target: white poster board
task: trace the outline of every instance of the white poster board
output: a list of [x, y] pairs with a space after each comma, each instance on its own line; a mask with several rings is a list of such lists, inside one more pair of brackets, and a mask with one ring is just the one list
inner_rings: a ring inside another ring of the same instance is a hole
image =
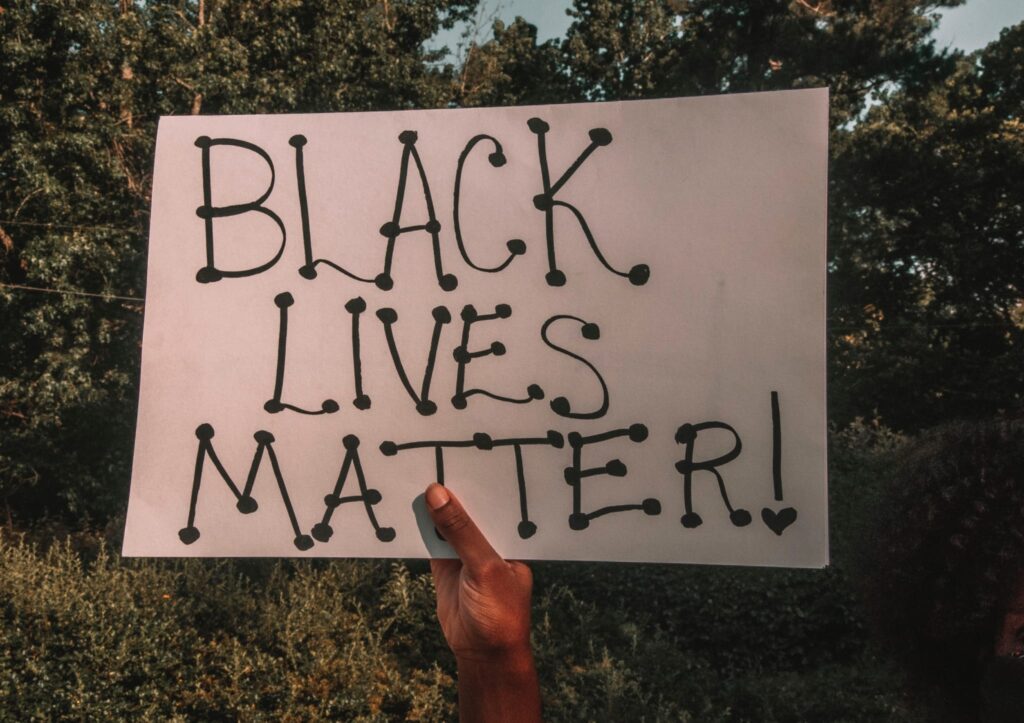
[[160, 120], [155, 160], [140, 403], [124, 551], [128, 556], [312, 556], [418, 557], [451, 555], [426, 518], [421, 497], [428, 482], [442, 481], [457, 493], [501, 554], [510, 558], [819, 566], [827, 563], [825, 336], [827, 93], [826, 89], [698, 98], [510, 108], [265, 116], [167, 117]]

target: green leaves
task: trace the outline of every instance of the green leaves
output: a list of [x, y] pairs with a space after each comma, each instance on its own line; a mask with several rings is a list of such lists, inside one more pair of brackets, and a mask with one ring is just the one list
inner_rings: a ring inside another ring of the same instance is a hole
[[161, 115], [193, 113], [256, 113], [385, 109], [449, 105], [453, 88], [450, 74], [431, 65], [422, 44], [442, 27], [464, 19], [476, 4], [471, 0], [305, 2], [240, 0], [138, 3], [86, 0], [67, 3], [20, 2], [4, 3], [0, 20], [0, 281], [73, 294], [0, 289], [0, 495], [29, 517], [46, 512], [104, 518], [122, 508], [128, 479], [141, 333], [142, 304], [75, 295], [74, 291], [132, 297], [144, 297], [145, 234], [156, 123]]
[[[64, 541], [44, 551], [4, 538], [0, 539], [0, 611], [0, 691], [8, 718], [152, 719], [452, 720], [456, 707], [455, 664], [435, 620], [433, 586], [425, 564], [379, 561], [121, 560], [96, 538], [79, 536], [76, 547]], [[898, 674], [867, 651], [847, 582], [837, 570], [788, 572], [688, 566], [623, 566], [538, 563], [533, 637], [548, 720], [782, 721], [803, 720], [911, 720], [897, 695]]]
[[774, 0], [763, 2], [721, 2], [717, 0], [613, 2], [609, 0], [578, 0], [573, 11], [575, 19], [563, 47], [565, 63], [576, 87], [586, 98], [615, 99], [828, 86], [832, 91], [833, 127], [839, 127], [860, 114], [868, 93], [887, 83], [902, 83], [934, 62], [928, 35], [935, 25], [935, 4], [917, 0], [838, 2], [814, 2]]
[[1016, 26], [979, 54], [952, 64], [930, 85], [893, 91], [854, 128], [835, 160], [832, 231], [833, 373], [843, 396], [835, 395], [839, 421], [874, 411], [893, 426], [912, 429], [953, 418], [985, 416], [1019, 407], [1024, 389], [1019, 373], [1024, 328], [1019, 324], [1024, 266], [1024, 134], [1020, 126], [1020, 76], [1024, 73], [1023, 26]]
[[[973, 58], [937, 53], [930, 40], [936, 5], [919, 0], [767, 0], [758, 3], [711, 0], [576, 0], [566, 39], [537, 42], [537, 29], [522, 19], [494, 26], [492, 40], [469, 48], [460, 67], [441, 64], [427, 42], [441, 28], [473, 20], [475, 0], [272, 0], [183, 0], [140, 3], [88, 0], [61, 3], [5, 2], [0, 17], [0, 282], [59, 290], [142, 298], [152, 151], [158, 117], [169, 114], [307, 112], [561, 102], [828, 86], [832, 94], [830, 194], [830, 406], [835, 422], [877, 417], [900, 430], [927, 426], [945, 417], [989, 415], [1018, 407], [1024, 394], [1021, 366], [1024, 163], [1024, 30], [1018, 25]], [[86, 512], [102, 519], [117, 511], [128, 476], [141, 332], [141, 303], [0, 288], [0, 494], [24, 514]]]

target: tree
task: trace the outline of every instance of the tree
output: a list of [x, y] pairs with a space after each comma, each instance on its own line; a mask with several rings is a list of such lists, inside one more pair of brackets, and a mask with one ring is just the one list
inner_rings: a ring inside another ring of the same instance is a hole
[[1022, 390], [1019, 378], [1022, 305], [1020, 289], [1021, 219], [1021, 44], [1019, 28], [1006, 31], [999, 41], [971, 59], [936, 51], [930, 35], [936, 23], [935, 9], [943, 5], [916, 0], [794, 1], [642, 0], [626, 4], [607, 0], [578, 0], [572, 13], [575, 20], [562, 47], [565, 70], [578, 97], [616, 99], [829, 86], [831, 95], [829, 247], [830, 305], [830, 417], [840, 426], [857, 417], [876, 417], [900, 429], [917, 429], [950, 417], [991, 415], [1019, 407]]
[[937, 60], [929, 35], [937, 23], [935, 8], [960, 4], [960, 0], [936, 3], [923, 0], [852, 0], [847, 2], [796, 0], [643, 0], [625, 3], [608, 0], [576, 0], [573, 23], [563, 46], [564, 61], [582, 96], [602, 100], [772, 90], [828, 86], [831, 92], [833, 128], [839, 128], [859, 115], [869, 94], [889, 83], [910, 83]]
[[493, 23], [493, 39], [479, 45], [471, 44], [458, 74], [455, 102], [462, 107], [557, 103], [584, 99], [576, 94], [562, 66], [558, 41], [552, 40], [537, 44], [537, 28], [519, 17], [509, 27], [499, 20]]
[[[538, 43], [536, 29], [523, 20], [495, 25], [493, 39], [470, 47], [461, 66], [443, 63], [444, 52], [424, 49], [440, 28], [471, 21], [477, 0], [194, 0], [33, 2], [18, 0], [0, 5], [0, 283], [0, 409], [0, 495], [25, 515], [53, 512], [109, 516], [124, 506], [137, 392], [151, 161], [157, 118], [167, 114], [333, 111], [623, 99], [821, 86], [832, 88], [830, 212], [831, 394], [834, 421], [877, 415], [901, 429], [925, 426], [945, 417], [987, 415], [1020, 403], [1021, 294], [1022, 32], [1019, 25], [977, 56], [937, 54], [930, 38], [935, 8], [958, 3], [918, 0], [634, 0], [577, 0], [566, 39]], [[63, 292], [25, 291], [10, 284]]]
[[834, 170], [839, 179], [832, 234], [833, 379], [844, 391], [834, 412], [841, 418], [875, 413], [894, 426], [914, 429], [952, 418], [980, 417], [1019, 409], [1024, 395], [1022, 368], [1024, 272], [1024, 24], [1018, 24], [980, 52], [959, 61], [927, 86], [902, 88], [884, 95], [852, 131], [835, 159]]
[[0, 286], [0, 495], [30, 516], [50, 511], [105, 517], [123, 508], [127, 493], [138, 377], [150, 171], [157, 118], [161, 115], [192, 113], [251, 113], [441, 107], [451, 103], [452, 75], [436, 68], [440, 54], [423, 50], [424, 40], [470, 15], [476, 0], [358, 0], [306, 2], [235, 0], [132, 2], [128, 0], [74, 0], [60, 3], [19, 0], [0, 7], [0, 282], [60, 291], [52, 294]]

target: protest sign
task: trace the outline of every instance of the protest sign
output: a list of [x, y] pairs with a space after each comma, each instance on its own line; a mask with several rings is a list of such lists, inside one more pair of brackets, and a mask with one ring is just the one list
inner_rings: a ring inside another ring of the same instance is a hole
[[458, 494], [502, 555], [517, 558], [819, 566], [828, 562], [825, 433], [825, 287], [827, 90], [803, 90], [700, 98], [530, 107], [331, 114], [162, 118], [156, 146], [139, 415], [124, 553], [133, 556], [324, 556], [419, 557], [452, 554], [427, 521], [421, 495], [429, 481], [442, 481]]

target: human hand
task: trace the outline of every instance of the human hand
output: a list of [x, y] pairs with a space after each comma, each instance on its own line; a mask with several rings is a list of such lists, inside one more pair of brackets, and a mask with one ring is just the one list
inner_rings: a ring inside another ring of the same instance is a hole
[[437, 594], [437, 613], [444, 635], [457, 660], [459, 672], [460, 717], [465, 720], [540, 721], [540, 696], [530, 643], [530, 608], [532, 585], [532, 572], [524, 563], [504, 560], [496, 552], [466, 512], [459, 500], [441, 485], [431, 484], [425, 494], [426, 505], [436, 527], [458, 554], [459, 559], [434, 559], [430, 560]]
[[431, 484], [426, 491], [426, 503], [437, 529], [459, 555], [459, 559], [434, 559], [430, 561], [437, 592], [437, 610], [440, 623], [448, 644], [457, 658], [476, 661], [503, 660], [530, 655], [530, 605], [533, 575], [524, 563], [506, 561], [501, 558], [466, 512], [461, 503], [450, 491], [438, 484]]

